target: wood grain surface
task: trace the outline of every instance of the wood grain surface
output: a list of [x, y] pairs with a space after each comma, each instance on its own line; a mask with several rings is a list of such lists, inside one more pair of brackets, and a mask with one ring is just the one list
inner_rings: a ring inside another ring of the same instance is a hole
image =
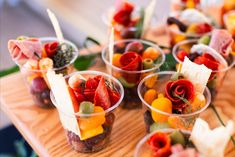
[[[0, 95], [1, 105], [2, 110], [9, 116], [13, 123], [40, 157], [60, 157], [64, 156], [68, 157], [77, 156], [82, 157], [91, 156], [98, 157], [96, 156], [109, 157], [132, 157], [137, 142], [145, 135], [145, 126], [144, 126], [142, 110], [135, 110], [129, 111], [118, 108], [116, 111], [116, 117], [110, 143], [106, 148], [97, 153], [81, 154], [74, 151], [71, 148], [68, 144], [65, 137], [64, 131], [60, 122], [56, 109], [50, 109], [48, 110], [39, 108], [35, 106], [20, 73], [16, 73], [0, 79], [1, 94]], [[216, 102], [217, 108], [224, 121], [231, 119], [235, 122], [235, 98], [234, 100], [235, 92], [235, 69], [233, 68], [228, 74], [221, 89]], [[220, 125], [215, 115], [211, 109], [207, 109], [204, 113], [201, 114], [201, 117], [209, 122], [212, 128]], [[225, 153], [227, 157], [235, 157], [235, 148], [230, 141]], [[93, 65], [92, 69], [104, 71], [105, 67], [102, 63], [98, 62]]]

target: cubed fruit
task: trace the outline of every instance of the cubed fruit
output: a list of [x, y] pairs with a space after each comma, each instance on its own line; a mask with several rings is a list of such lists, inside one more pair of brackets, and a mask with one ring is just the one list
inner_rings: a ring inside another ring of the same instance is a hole
[[204, 95], [200, 93], [197, 92], [195, 97], [192, 102], [190, 102], [192, 109], [193, 112], [197, 111], [204, 107], [206, 104], [206, 100]]
[[126, 46], [125, 51], [126, 52], [135, 52], [140, 54], [140, 52], [141, 54], [144, 48], [143, 44], [141, 42], [135, 41], [130, 43]]
[[145, 86], [149, 88], [153, 88], [157, 81], [158, 75], [155, 75], [151, 77], [147, 79], [146, 78], [145, 85]]
[[102, 126], [99, 126], [93, 129], [87, 130], [82, 130], [81, 133], [81, 140], [85, 140], [98, 135], [103, 133], [104, 130]]
[[183, 62], [186, 55], [187, 56], [188, 56], [188, 52], [184, 51], [185, 50], [180, 50], [177, 54], [177, 58], [181, 61]]
[[177, 116], [171, 116], [169, 117], [168, 118], [168, 123], [170, 126], [171, 127], [175, 129], [190, 130], [192, 130], [194, 124], [194, 120], [191, 119], [191, 122], [190, 119], [186, 120], [188, 119], [184, 119]]
[[79, 126], [81, 130], [85, 131], [97, 128], [99, 126], [100, 126], [105, 123], [105, 113], [102, 107], [98, 106], [95, 106], [94, 109], [94, 113], [99, 113], [98, 115], [86, 117], [80, 117], [79, 120]]
[[[162, 94], [159, 94], [157, 99], [155, 99], [152, 103], [152, 107], [157, 110], [164, 112], [168, 114], [171, 114], [172, 112], [172, 102]], [[151, 112], [153, 120], [156, 122], [167, 122], [168, 118], [168, 116], [157, 112], [153, 110]]]
[[156, 49], [152, 47], [148, 47], [143, 53], [142, 58], [143, 59], [149, 58], [153, 60], [154, 61], [160, 56], [160, 52]]
[[193, 34], [197, 33], [198, 24], [197, 26], [197, 24], [193, 24], [189, 25], [189, 26], [186, 31], [186, 33]]
[[202, 34], [207, 33], [212, 31], [212, 26], [211, 25], [207, 23], [202, 23], [204, 24], [199, 24], [197, 27], [197, 31], [195, 31], [199, 34]]
[[38, 70], [39, 69], [38, 62], [37, 60], [30, 59], [28, 60], [27, 61], [24, 65], [24, 69], [25, 68], [28, 70]]
[[80, 103], [79, 108], [79, 112], [85, 114], [90, 114], [94, 112], [94, 104], [88, 101], [84, 101]]
[[118, 53], [115, 53], [113, 56], [112, 63], [113, 65], [120, 68], [122, 66], [120, 62], [120, 57], [121, 59], [122, 54]]
[[150, 89], [146, 91], [144, 95], [144, 99], [148, 104], [152, 104], [152, 103], [157, 97], [157, 91], [154, 89]]
[[180, 145], [185, 146], [186, 142], [184, 136], [180, 131], [176, 130], [177, 131], [174, 131], [169, 135], [171, 139], [171, 143], [174, 145], [175, 144], [182, 144]]

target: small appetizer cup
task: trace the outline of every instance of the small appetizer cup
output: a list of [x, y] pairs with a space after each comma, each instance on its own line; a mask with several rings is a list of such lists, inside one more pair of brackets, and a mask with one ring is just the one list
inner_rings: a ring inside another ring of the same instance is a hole
[[[108, 32], [110, 32], [111, 28], [114, 28], [114, 38], [115, 40], [134, 39], [139, 39], [141, 38], [141, 34], [139, 29], [137, 25], [138, 23], [141, 19], [142, 13], [143, 15], [141, 8], [139, 7], [135, 7], [133, 11], [131, 16], [131, 20], [132, 20], [128, 26], [124, 26], [120, 24], [119, 24], [112, 19], [114, 17], [112, 17], [115, 11], [115, 8], [113, 7], [109, 7], [102, 15], [101, 17], [103, 22], [107, 27]], [[150, 26], [145, 31], [147, 32], [151, 26], [154, 26], [158, 24], [157, 18], [154, 14], [150, 22]], [[144, 38], [146, 34], [143, 34]], [[125, 16], [124, 14], [123, 16]]]
[[[216, 96], [218, 93], [218, 91], [222, 85], [228, 71], [233, 67], [234, 63], [235, 60], [233, 55], [230, 53], [228, 57], [224, 58], [228, 65], [227, 67], [221, 65], [219, 70], [212, 70], [212, 74], [210, 74], [214, 76], [210, 78], [207, 84], [208, 89], [209, 88], [211, 95], [212, 102], [215, 100]], [[181, 50], [185, 50], [186, 52], [190, 52], [191, 47], [196, 44], [198, 40], [194, 39], [192, 40], [186, 40], [181, 42], [177, 44], [173, 47], [173, 51], [172, 52], [175, 59], [178, 63], [182, 63], [178, 57], [177, 56], [179, 55], [177, 55], [180, 51]]]
[[[140, 140], [136, 146], [134, 154], [134, 157], [154, 157], [154, 151], [151, 147], [148, 142], [150, 139], [152, 137], [158, 133], [167, 133], [168, 135], [168, 136], [175, 131], [179, 131], [183, 136], [177, 135], [181, 138], [178, 138], [179, 142], [183, 142], [181, 141], [183, 140], [189, 143], [190, 131], [183, 130], [167, 129], [159, 129], [161, 130], [157, 130], [147, 135]], [[163, 139], [159, 139], [159, 142], [163, 142]], [[175, 145], [179, 145], [183, 146], [179, 143], [175, 143]], [[185, 148], [189, 147], [192, 148], [192, 146], [186, 146]], [[175, 134], [176, 136], [174, 137], [178, 136]], [[162, 144], [165, 145], [165, 143]], [[170, 146], [172, 146], [171, 144]]]
[[130, 109], [141, 108], [142, 105], [137, 93], [137, 87], [140, 81], [146, 76], [159, 70], [160, 66], [164, 63], [165, 59], [165, 55], [163, 51], [156, 45], [150, 42], [142, 40], [136, 39], [127, 39], [129, 40], [124, 40], [116, 41], [114, 44], [114, 53], [117, 52], [122, 54], [125, 52], [125, 48], [128, 43], [134, 42], [138, 42], [142, 43], [145, 47], [152, 47], [156, 49], [156, 50], [160, 52], [160, 55], [158, 59], [157, 63], [154, 64], [153, 68], [148, 69], [144, 70], [134, 71], [124, 70], [112, 64], [109, 59], [109, 50], [108, 46], [103, 49], [102, 52], [102, 58], [106, 65], [106, 67], [109, 73], [116, 78], [121, 82], [124, 88], [124, 92], [125, 92], [123, 101], [122, 106], [122, 107], [126, 109]]
[[[47, 70], [43, 70], [35, 69], [35, 70], [30, 68], [26, 65], [21, 65], [17, 64], [20, 66], [20, 70], [23, 75], [25, 79], [26, 84], [28, 87], [31, 94], [36, 105], [42, 108], [50, 108], [54, 107], [54, 106], [50, 99], [50, 87], [47, 80], [46, 76]], [[77, 48], [74, 44], [69, 41], [65, 40], [64, 42], [69, 45], [71, 45], [74, 51], [73, 52], [73, 57], [70, 62], [62, 67], [52, 69], [57, 73], [61, 73], [64, 75], [66, 75], [74, 71], [73, 64], [74, 62], [78, 56], [78, 50]], [[58, 41], [58, 39], [53, 37], [42, 37], [44, 38], [39, 38], [43, 45], [48, 42]], [[34, 66], [38, 66], [36, 61], [36, 63], [31, 62], [33, 63], [30, 64], [37, 64]]]
[[[151, 132], [157, 128], [170, 128], [187, 130], [191, 130], [193, 127], [196, 119], [199, 115], [202, 112], [208, 107], [211, 101], [211, 97], [209, 89], [206, 87], [203, 94], [204, 98], [200, 99], [197, 104], [196, 101], [200, 98], [196, 99], [196, 93], [194, 93], [194, 100], [186, 100], [190, 105], [192, 107], [179, 109], [183, 113], [179, 113], [179, 111], [173, 109], [173, 104], [170, 99], [164, 100], [166, 99], [165, 95], [166, 85], [171, 79], [171, 77], [177, 72], [170, 71], [165, 72], [160, 72], [152, 74], [146, 77], [139, 83], [138, 90], [138, 94], [143, 104], [144, 119], [146, 126], [146, 131]], [[151, 94], [152, 93], [147, 91], [154, 90], [156, 94]], [[160, 99], [156, 101], [156, 99]], [[149, 94], [146, 94], [148, 92]]]
[[[102, 72], [94, 71], [82, 71], [78, 72], [75, 72], [66, 76], [65, 77], [67, 82], [70, 77], [77, 75], [81, 75], [86, 79], [97, 76], [103, 76], [105, 80], [105, 84], [120, 94], [120, 99], [113, 105], [109, 108], [105, 110], [100, 110], [101, 106], [96, 106], [98, 113], [94, 107], [94, 113], [86, 114], [78, 112], [76, 113], [71, 113], [66, 111], [57, 104], [54, 97], [53, 93], [51, 91], [51, 99], [53, 103], [56, 107], [59, 113], [61, 122], [64, 127], [65, 134], [68, 142], [75, 151], [85, 153], [96, 152], [106, 147], [110, 139], [111, 134], [113, 125], [115, 120], [115, 116], [114, 111], [120, 104], [122, 100], [124, 95], [124, 91], [122, 86], [120, 82], [116, 79], [110, 75], [106, 74]], [[83, 135], [83, 139], [79, 138], [81, 137], [75, 133], [65, 126], [67, 125], [63, 125], [64, 123], [68, 123], [73, 121], [77, 121], [79, 127], [82, 135]], [[62, 120], [66, 119], [66, 121]]]

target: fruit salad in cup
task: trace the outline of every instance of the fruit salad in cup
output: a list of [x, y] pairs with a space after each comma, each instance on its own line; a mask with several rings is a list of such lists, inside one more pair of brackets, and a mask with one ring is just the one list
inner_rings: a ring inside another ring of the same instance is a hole
[[123, 97], [123, 88], [119, 81], [111, 76], [101, 72], [95, 71], [88, 71], [76, 72], [64, 77], [60, 74], [56, 74], [52, 71], [49, 71], [47, 74], [50, 85], [52, 90], [51, 97], [52, 101], [58, 110], [61, 122], [64, 128], [65, 132], [68, 142], [72, 147], [75, 150], [79, 152], [95, 152], [100, 150], [104, 148], [108, 143], [110, 139], [112, 129], [115, 118], [114, 110], [118, 107]]
[[[211, 70], [203, 65], [198, 65], [192, 62], [187, 58], [185, 58], [181, 71], [177, 72], [168, 71], [164, 72], [160, 72], [152, 74], [144, 78], [140, 83], [138, 87], [138, 94], [143, 104], [144, 119], [146, 126], [146, 131], [151, 132], [156, 129], [163, 128], [169, 128], [191, 130], [197, 117], [202, 112], [207, 108], [211, 100], [211, 96], [209, 90], [206, 86], [206, 84], [210, 76]], [[203, 77], [199, 76], [203, 75]]]
[[[137, 39], [141, 38], [142, 35], [144, 35], [144, 25], [144, 19], [146, 16], [146, 10], [143, 6], [142, 8], [136, 6], [132, 3], [126, 0], [117, 0], [116, 4], [114, 8], [110, 8], [103, 14], [102, 18], [104, 22], [109, 28], [113, 27], [114, 29], [114, 39], [116, 40], [129, 39], [133, 38]], [[150, 15], [149, 19], [151, 22], [152, 15]]]
[[171, 10], [174, 11], [182, 11], [186, 9], [193, 8], [200, 10], [201, 8], [200, 4], [200, 0], [171, 0]]
[[202, 37], [198, 40], [189, 40], [183, 41], [174, 46], [173, 51], [173, 56], [180, 64], [184, 59], [186, 55], [192, 62], [199, 64], [203, 64], [207, 67], [212, 70], [212, 72], [208, 82], [207, 86], [210, 90], [212, 96], [212, 100], [214, 100], [217, 94], [219, 89], [221, 86], [226, 75], [226, 74], [229, 70], [234, 64], [234, 56], [230, 53], [232, 52], [231, 48], [233, 43], [233, 40], [230, 34], [225, 30], [219, 29], [217, 29], [213, 31], [211, 35], [206, 35]]
[[135, 150], [134, 157], [224, 157], [224, 151], [230, 139], [230, 137], [234, 131], [234, 123], [230, 120], [224, 128], [224, 126], [218, 127], [212, 130], [209, 127], [208, 123], [198, 117], [192, 131], [192, 132], [184, 130], [172, 129], [162, 129], [156, 130], [150, 134], [147, 135], [143, 138], [140, 141], [137, 145]]
[[34, 38], [22, 36], [14, 40], [9, 40], [8, 44], [8, 48], [11, 56], [15, 63], [20, 66], [21, 73], [24, 75], [27, 84], [30, 90], [31, 95], [32, 95], [36, 105], [43, 108], [47, 108], [54, 107], [50, 99], [50, 87], [47, 80], [46, 73], [48, 69], [54, 69], [58, 73], [62, 73], [65, 75], [71, 73], [73, 69], [72, 65], [78, 55], [78, 50], [76, 46], [72, 43], [66, 40], [61, 43], [58, 42], [57, 38], [50, 37], [40, 38]]
[[195, 9], [187, 9], [179, 13], [173, 13], [168, 17], [167, 22], [168, 27], [168, 31], [170, 38], [170, 44], [173, 46], [179, 42], [188, 39], [197, 39], [206, 34], [210, 34], [213, 29], [214, 26], [213, 25], [212, 20], [199, 11]]
[[[114, 47], [114, 54], [110, 57], [110, 53], [108, 47], [104, 48], [102, 52], [102, 58], [106, 65], [107, 70], [116, 78], [121, 82], [124, 88], [125, 95], [123, 100], [122, 107], [127, 109], [140, 108], [142, 103], [138, 97], [137, 91], [137, 87], [142, 78], [154, 72], [156, 72], [163, 63], [165, 59], [165, 56], [162, 50], [156, 45], [152, 43], [143, 40], [131, 39], [128, 40], [123, 40], [115, 42]], [[112, 59], [110, 62], [110, 58]]]

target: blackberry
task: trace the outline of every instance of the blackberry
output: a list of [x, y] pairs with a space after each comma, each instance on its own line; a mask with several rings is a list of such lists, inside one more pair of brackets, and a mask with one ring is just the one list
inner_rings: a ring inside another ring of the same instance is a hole
[[54, 65], [55, 68], [63, 67], [64, 66], [68, 64], [69, 64], [73, 57], [73, 54], [74, 50], [72, 46], [68, 44], [64, 43], [60, 45], [59, 44], [57, 52], [52, 58]]

